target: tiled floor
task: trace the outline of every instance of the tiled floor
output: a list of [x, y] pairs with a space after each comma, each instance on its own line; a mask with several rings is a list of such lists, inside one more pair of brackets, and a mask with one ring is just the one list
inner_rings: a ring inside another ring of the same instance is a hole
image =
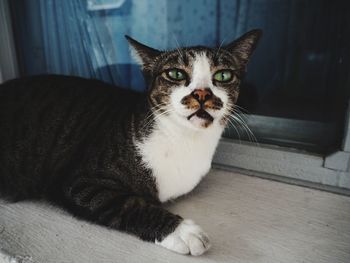
[[180, 214], [184, 217], [193, 219], [205, 229], [211, 238], [213, 246], [209, 252], [197, 258], [175, 254], [155, 245], [143, 242], [131, 236], [76, 220], [61, 211], [46, 205], [28, 203], [8, 204], [0, 203], [0, 247], [15, 255], [29, 256], [33, 262], [122, 262], [183, 262], [265, 262], [269, 263], [282, 262], [350, 263], [350, 197], [342, 196], [310, 189], [213, 169], [193, 193], [167, 206], [170, 210]]

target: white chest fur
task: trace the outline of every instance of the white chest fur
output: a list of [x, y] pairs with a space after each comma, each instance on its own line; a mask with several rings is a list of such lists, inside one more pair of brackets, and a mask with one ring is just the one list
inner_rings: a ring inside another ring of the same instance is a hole
[[201, 179], [209, 170], [214, 152], [223, 129], [217, 124], [205, 129], [196, 131], [177, 126], [171, 123], [159, 124], [149, 137], [142, 142], [137, 143], [138, 148], [146, 165], [151, 169], [156, 180], [160, 202], [163, 202], [187, 193], [193, 189], [198, 184]]

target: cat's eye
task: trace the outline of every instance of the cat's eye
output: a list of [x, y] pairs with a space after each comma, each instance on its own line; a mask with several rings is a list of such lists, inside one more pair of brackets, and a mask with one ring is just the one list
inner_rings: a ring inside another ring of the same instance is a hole
[[233, 76], [232, 72], [229, 70], [219, 70], [221, 71], [217, 71], [214, 75], [214, 80], [221, 82], [228, 82], [232, 80]]
[[179, 69], [170, 69], [166, 71], [167, 76], [171, 79], [173, 80], [180, 81], [186, 79], [186, 73], [183, 71]]

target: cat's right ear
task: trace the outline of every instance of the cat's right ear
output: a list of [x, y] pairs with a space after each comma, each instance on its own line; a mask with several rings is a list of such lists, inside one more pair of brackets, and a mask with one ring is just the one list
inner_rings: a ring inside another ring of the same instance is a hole
[[144, 68], [146, 68], [154, 62], [155, 58], [161, 54], [161, 51], [152, 48], [140, 43], [137, 41], [126, 35], [125, 36], [128, 41], [130, 45], [132, 54], [135, 60]]
[[241, 64], [242, 68], [244, 68], [248, 62], [248, 61], [256, 47], [262, 35], [262, 30], [258, 29], [254, 29], [246, 33], [242, 36], [231, 43], [224, 47], [227, 50], [237, 58], [239, 63]]

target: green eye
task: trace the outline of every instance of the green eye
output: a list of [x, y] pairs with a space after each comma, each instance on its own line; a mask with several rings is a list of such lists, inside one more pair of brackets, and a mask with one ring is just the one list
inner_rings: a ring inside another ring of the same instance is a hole
[[232, 80], [233, 76], [231, 71], [229, 70], [221, 70], [217, 72], [214, 75], [214, 80], [221, 82], [227, 82]]
[[173, 80], [178, 80], [176, 81], [184, 80], [186, 78], [186, 74], [181, 70], [177, 69], [171, 69], [166, 72], [168, 77]]

